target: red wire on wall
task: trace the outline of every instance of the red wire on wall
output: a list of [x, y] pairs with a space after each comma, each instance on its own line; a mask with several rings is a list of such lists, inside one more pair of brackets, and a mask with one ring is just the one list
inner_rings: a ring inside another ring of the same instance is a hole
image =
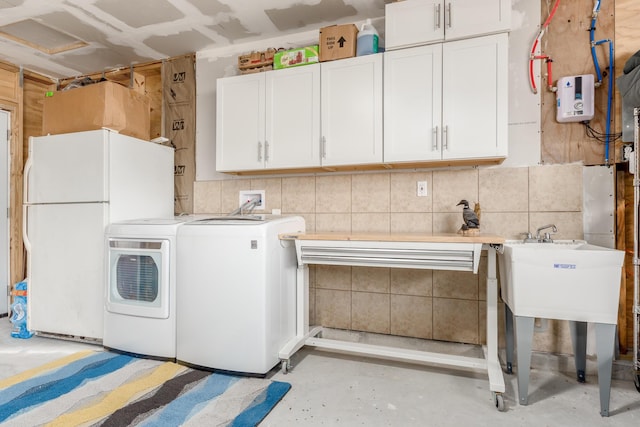
[[557, 10], [560, 2], [560, 0], [556, 0], [552, 9], [539, 31], [532, 45], [529, 62], [529, 75], [530, 85], [533, 93], [537, 93], [537, 90], [534, 73], [533, 66], [535, 60], [545, 60], [547, 67], [547, 83], [549, 90], [553, 91], [552, 69], [552, 65], [553, 60], [547, 55], [535, 55], [539, 43]]

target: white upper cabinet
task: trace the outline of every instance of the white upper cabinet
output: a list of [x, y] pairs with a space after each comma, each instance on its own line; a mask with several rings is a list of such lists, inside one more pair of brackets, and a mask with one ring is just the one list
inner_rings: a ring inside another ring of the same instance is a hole
[[451, 0], [447, 1], [421, 0], [405, 0], [386, 4], [385, 16], [385, 48], [389, 50], [447, 40], [452, 40], [506, 31], [510, 28], [511, 0]]
[[323, 166], [370, 164], [380, 164], [382, 160], [382, 64], [383, 54], [374, 54], [346, 59], [321, 63], [321, 79], [322, 157], [321, 162]]
[[511, 0], [452, 0], [443, 3], [445, 8], [442, 9], [446, 40], [451, 40], [492, 33], [508, 31], [510, 27], [511, 13]]
[[405, 1], [389, 3], [385, 5], [385, 48], [387, 51], [394, 49], [444, 40], [444, 24], [442, 20], [442, 11], [443, 5], [441, 1], [425, 0], [405, 0]]
[[216, 167], [218, 171], [234, 171], [260, 169], [264, 168], [265, 118], [265, 79], [263, 74], [252, 74], [248, 75], [217, 79], [217, 111], [216, 134]]
[[218, 79], [217, 85], [216, 163], [218, 172], [313, 167], [320, 165], [320, 72], [319, 64], [315, 64], [287, 69]]
[[319, 63], [265, 73], [266, 77], [266, 139], [267, 146], [265, 162], [267, 168], [273, 169], [288, 168], [311, 167], [320, 165], [320, 68]]
[[384, 156], [385, 163], [404, 163], [438, 160], [497, 158], [507, 157], [507, 130], [508, 124], [507, 105], [508, 37], [506, 33], [470, 39], [385, 52]]
[[462, 40], [443, 44], [443, 68], [442, 135], [443, 159], [460, 159], [498, 157], [506, 157], [508, 145], [508, 33], [494, 35]]
[[[265, 170], [312, 169], [338, 170], [343, 167], [392, 164], [407, 167], [422, 163], [449, 165], [477, 160], [494, 163], [506, 157], [508, 145], [508, 33], [510, 10], [510, 0], [451, 0], [447, 2], [406, 0], [387, 4], [387, 52], [292, 68], [218, 79], [217, 86], [216, 164], [219, 172], [244, 172]], [[433, 42], [433, 37], [445, 41]]]
[[412, 48], [385, 52], [384, 63], [384, 162], [422, 161], [436, 160], [441, 158], [442, 96], [442, 43]]

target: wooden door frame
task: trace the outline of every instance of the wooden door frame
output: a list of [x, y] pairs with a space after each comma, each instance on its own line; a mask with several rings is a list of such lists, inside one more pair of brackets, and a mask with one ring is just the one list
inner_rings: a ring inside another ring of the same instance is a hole
[[[0, 100], [0, 109], [4, 110], [9, 112], [11, 117], [9, 141], [9, 160], [10, 162], [9, 173], [9, 274], [10, 286], [24, 279], [26, 274], [25, 267], [25, 259], [24, 248], [22, 238], [23, 162], [22, 119], [22, 108], [20, 108], [20, 102], [11, 102], [4, 100]], [[22, 98], [21, 90], [19, 97]]]

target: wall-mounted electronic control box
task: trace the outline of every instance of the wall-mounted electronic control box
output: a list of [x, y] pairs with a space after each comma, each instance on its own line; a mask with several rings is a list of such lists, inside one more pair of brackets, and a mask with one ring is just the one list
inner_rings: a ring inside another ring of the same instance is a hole
[[594, 76], [590, 74], [564, 77], [558, 80], [556, 95], [557, 107], [557, 111], [556, 120], [561, 123], [568, 122], [579, 122], [591, 120], [594, 116]]

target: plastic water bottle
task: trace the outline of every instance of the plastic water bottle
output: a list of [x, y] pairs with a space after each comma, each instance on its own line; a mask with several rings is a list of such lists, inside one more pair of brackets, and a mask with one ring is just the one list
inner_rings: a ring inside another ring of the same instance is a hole
[[34, 334], [27, 329], [27, 282], [23, 281], [16, 284], [15, 288], [16, 294], [14, 301], [11, 307], [12, 314], [10, 320], [12, 324], [11, 336], [15, 338], [29, 338]]
[[356, 50], [357, 56], [367, 55], [370, 54], [374, 54], [378, 52], [378, 43], [379, 37], [378, 33], [371, 23], [371, 19], [367, 19], [365, 23], [362, 25], [357, 37], [357, 46]]

